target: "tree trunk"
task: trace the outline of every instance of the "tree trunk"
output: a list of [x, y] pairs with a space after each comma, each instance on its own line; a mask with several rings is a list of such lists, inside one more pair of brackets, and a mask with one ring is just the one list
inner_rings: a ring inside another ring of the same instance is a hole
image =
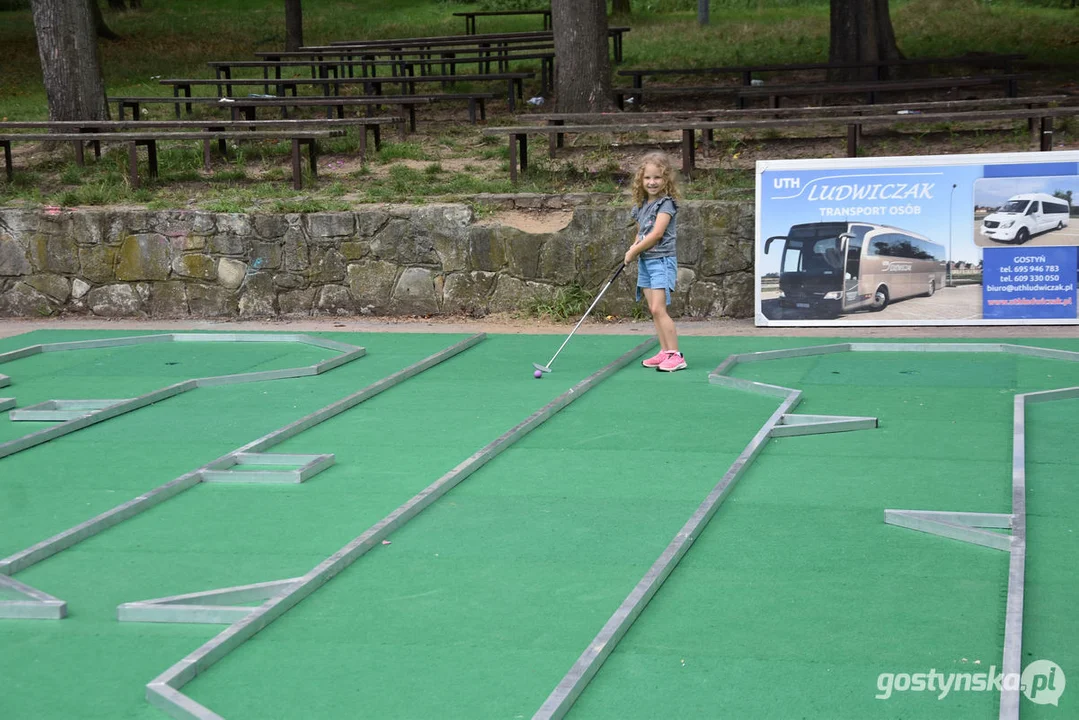
[[102, 12], [96, 0], [90, 0], [90, 9], [92, 14], [95, 31], [96, 36], [102, 38], [115, 41], [121, 39], [121, 36], [117, 34], [108, 27], [106, 23]]
[[552, 0], [551, 5], [556, 64], [555, 86], [558, 112], [602, 112], [614, 109], [611, 85], [611, 73], [608, 49], [608, 29], [605, 0]]
[[303, 34], [302, 11], [301, 0], [285, 0], [286, 51], [296, 51], [303, 46]]
[[612, 15], [625, 15], [627, 16], [631, 14], [631, 0], [612, 0]]
[[31, 5], [49, 111], [50, 120], [99, 120], [110, 118], [94, 27], [91, 4], [96, 5], [96, 0], [32, 0]]
[[125, 0], [108, 0], [108, 5], [111, 9], [116, 10], [123, 11], [127, 9], [125, 4]]
[[[886, 60], [892, 61], [904, 58], [897, 46], [888, 8], [888, 0], [831, 0], [830, 39], [829, 62], [838, 63], [871, 62]], [[831, 80], [844, 81], [863, 79], [871, 80], [877, 77], [876, 67], [832, 70], [829, 75]], [[884, 79], [895, 76], [896, 68], [881, 68], [880, 78]]]

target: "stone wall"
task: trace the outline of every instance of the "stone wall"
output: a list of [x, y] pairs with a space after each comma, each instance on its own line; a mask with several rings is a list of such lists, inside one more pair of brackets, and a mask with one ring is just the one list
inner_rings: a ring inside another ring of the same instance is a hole
[[[603, 286], [632, 239], [625, 202], [603, 204], [565, 197], [507, 196], [485, 198], [478, 215], [469, 205], [367, 206], [351, 212], [296, 214], [223, 214], [180, 210], [78, 209], [0, 210], [0, 316], [27, 316], [77, 313], [108, 317], [152, 317], [251, 318], [321, 314], [406, 315], [461, 314], [475, 316], [520, 309], [576, 284], [590, 293]], [[747, 317], [753, 313], [753, 209], [750, 203], [683, 201], [678, 216], [680, 270], [671, 314], [694, 317]], [[571, 209], [573, 219], [561, 231], [531, 234], [495, 221], [498, 207], [539, 212]], [[619, 316], [633, 315], [633, 271], [609, 289], [598, 311]]]

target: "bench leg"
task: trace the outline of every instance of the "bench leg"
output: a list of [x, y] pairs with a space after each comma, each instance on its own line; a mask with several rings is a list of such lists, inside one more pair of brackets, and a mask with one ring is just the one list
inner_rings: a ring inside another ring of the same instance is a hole
[[0, 145], [2, 145], [4, 150], [4, 154], [6, 177], [9, 183], [13, 180], [13, 170], [11, 144], [10, 140], [0, 140]]
[[312, 176], [313, 179], [317, 179], [317, 140], [313, 138], [304, 141], [308, 146], [309, 163]]
[[514, 81], [509, 79], [508, 84], [508, 107], [511, 113], [515, 111], [515, 94]]
[[517, 136], [512, 133], [508, 135], [508, 156], [510, 172], [510, 178], [512, 183], [516, 183], [518, 178], [517, 165], [517, 149], [516, 144], [517, 140]]
[[203, 162], [204, 170], [209, 171], [211, 164], [210, 149], [211, 141], [207, 139], [202, 141], [203, 149]]
[[857, 124], [849, 124], [847, 127], [847, 157], [857, 157], [858, 151], [858, 142], [860, 126]]
[[682, 147], [683, 165], [682, 169], [684, 176], [688, 179], [692, 177], [695, 167], [695, 131], [691, 129], [683, 129], [682, 134]]
[[291, 156], [293, 180], [293, 187], [297, 190], [302, 189], [302, 171], [300, 159], [300, 150], [298, 137], [291, 140]]
[[137, 189], [139, 187], [139, 183], [137, 169], [137, 164], [138, 160], [137, 155], [137, 141], [131, 141], [128, 148], [129, 154], [129, 174], [130, 184], [133, 189]]
[[1041, 120], [1041, 136], [1040, 149], [1043, 151], [1051, 151], [1053, 147], [1053, 121], [1052, 117], [1043, 117]]
[[[549, 136], [549, 157], [553, 159], [555, 156], [556, 149], [564, 146], [564, 134], [560, 133], [551, 133]], [[549, 124], [553, 126], [559, 126], [565, 124], [564, 120], [557, 119], [549, 121]]]
[[156, 147], [156, 139], [149, 139], [141, 142], [147, 147], [149, 176], [156, 180], [158, 177], [158, 159]]
[[[373, 135], [376, 151], [381, 150], [381, 126], [376, 124], [373, 129]], [[399, 134], [403, 139], [404, 135], [401, 123], [398, 123]]]
[[366, 125], [361, 126], [360, 135], [360, 149], [359, 153], [362, 166], [366, 163], [367, 139], [368, 130], [370, 129], [374, 132], [376, 132], [378, 127], [377, 125], [371, 126]]
[[479, 97], [478, 101], [479, 107], [479, 114], [482, 121], [486, 121], [485, 99]]
[[468, 113], [470, 125], [471, 124], [475, 125], [477, 121], [476, 111], [477, 109], [476, 102], [476, 98], [468, 98]]
[[73, 141], [73, 146], [76, 164], [80, 167], [85, 166], [83, 140]]

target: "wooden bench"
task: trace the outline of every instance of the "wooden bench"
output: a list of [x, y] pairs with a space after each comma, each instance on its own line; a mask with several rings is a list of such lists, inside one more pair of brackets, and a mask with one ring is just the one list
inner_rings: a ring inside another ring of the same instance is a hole
[[[566, 124], [606, 124], [624, 122], [631, 118], [635, 122], [656, 122], [690, 120], [709, 121], [723, 119], [764, 119], [788, 117], [823, 117], [843, 115], [877, 115], [952, 112], [1025, 107], [1030, 109], [1046, 107], [1069, 100], [1069, 95], [1045, 95], [1010, 98], [993, 98], [859, 105], [772, 108], [684, 110], [623, 112], [597, 113], [532, 113], [525, 116], [530, 120], [545, 122], [554, 130]], [[551, 158], [557, 148], [563, 146], [563, 133], [550, 132]], [[706, 130], [703, 137], [706, 143], [712, 143], [713, 130]]]
[[[467, 53], [443, 52], [433, 58], [430, 53], [403, 53], [383, 52], [366, 55], [362, 59], [302, 60], [211, 61], [207, 63], [222, 82], [218, 86], [218, 95], [232, 95], [230, 80], [234, 78], [233, 69], [257, 68], [262, 70], [266, 93], [271, 93], [271, 85], [279, 86], [287, 82], [281, 71], [293, 68], [311, 68], [311, 78], [356, 77], [355, 70], [360, 70], [360, 77], [376, 77], [380, 68], [388, 69], [391, 77], [411, 76], [420, 75], [456, 75], [458, 65], [477, 65], [477, 73], [509, 72], [509, 63], [539, 60], [543, 95], [554, 82], [554, 52], [546, 46], [528, 46], [542, 49], [528, 52], [471, 51]], [[270, 78], [270, 70], [274, 70], [274, 78]], [[390, 57], [381, 61], [377, 57]], [[436, 65], [442, 72], [435, 72]]]
[[397, 105], [401, 115], [410, 117], [412, 130], [415, 128], [414, 114], [416, 105], [426, 105], [433, 101], [427, 96], [412, 95], [402, 96], [300, 96], [280, 97], [260, 95], [243, 97], [192, 96], [180, 99], [175, 96], [109, 96], [107, 102], [117, 104], [118, 118], [123, 121], [127, 109], [131, 110], [134, 118], [139, 119], [143, 105], [162, 104], [174, 104], [177, 120], [181, 115], [181, 105], [185, 105], [189, 114], [193, 104], [199, 104], [212, 108], [227, 108], [235, 121], [242, 117], [249, 120], [255, 119], [255, 111], [260, 107], [280, 107], [287, 118], [288, 106], [303, 107], [327, 107], [327, 117], [344, 117], [343, 108], [347, 106], [360, 106], [372, 111], [384, 105]]
[[203, 142], [205, 167], [209, 162], [209, 144], [215, 140], [222, 142], [229, 140], [288, 140], [291, 144], [292, 181], [294, 189], [301, 189], [303, 180], [301, 147], [307, 146], [312, 175], [317, 177], [317, 140], [344, 135], [344, 130], [338, 129], [317, 130], [296, 128], [279, 130], [207, 130], [196, 132], [163, 130], [127, 131], [49, 132], [0, 132], [0, 144], [4, 151], [6, 172], [9, 183], [13, 177], [13, 169], [11, 148], [12, 142], [48, 142], [71, 141], [77, 145], [76, 160], [82, 160], [82, 145], [86, 142], [116, 142], [128, 144], [129, 177], [132, 188], [139, 188], [137, 148], [142, 145], [147, 148], [149, 174], [153, 179], [158, 176], [157, 145], [158, 141], [184, 141], [197, 140]]
[[[390, 39], [358, 41], [340, 41], [327, 45], [306, 46], [294, 51], [277, 50], [269, 51], [255, 51], [254, 56], [266, 60], [310, 60], [321, 61], [337, 58], [347, 60], [357, 57], [373, 57], [380, 54], [391, 57], [414, 55], [433, 57], [438, 53], [461, 52], [477, 52], [508, 53], [516, 50], [553, 48], [553, 32], [536, 32], [462, 36], [438, 36], [423, 38]], [[622, 34], [629, 31], [628, 27], [608, 28], [608, 35], [613, 40], [612, 53], [616, 62], [622, 62]]]
[[[325, 87], [324, 96], [330, 96], [329, 87], [333, 86], [335, 95], [339, 95], [341, 86], [361, 86], [368, 96], [382, 95], [382, 86], [388, 84], [400, 84], [402, 95], [415, 94], [416, 85], [438, 82], [444, 85], [459, 82], [506, 82], [508, 104], [511, 111], [516, 105], [516, 98], [523, 97], [523, 81], [535, 77], [535, 72], [509, 72], [505, 73], [414, 76], [391, 76], [356, 78], [326, 78], [320, 79], [302, 78], [291, 78], [281, 81], [282, 89], [292, 88], [293, 97], [300, 97], [296, 94], [299, 84]], [[192, 98], [192, 86], [209, 86], [221, 84], [221, 80], [204, 78], [159, 79], [160, 84], [172, 86], [175, 98]], [[263, 85], [264, 79], [231, 79], [230, 84], [244, 86]]]
[[[468, 92], [463, 93], [438, 93], [422, 95], [390, 96], [311, 96], [273, 97], [269, 96], [226, 98], [195, 96], [184, 98], [190, 112], [191, 103], [202, 103], [206, 105], [229, 108], [233, 119], [255, 119], [258, 108], [280, 108], [283, 117], [288, 119], [288, 108], [315, 107], [326, 107], [328, 118], [345, 118], [344, 107], [362, 106], [368, 109], [367, 119], [378, 121], [379, 116], [370, 115], [371, 111], [384, 104], [397, 105], [403, 117], [407, 117], [407, 128], [414, 133], [417, 127], [416, 106], [438, 102], [467, 101], [469, 120], [473, 124], [486, 118], [486, 102], [499, 96], [494, 92]], [[141, 104], [167, 103], [176, 105], [176, 116], [180, 118], [180, 104], [173, 98], [156, 96], [144, 98], [128, 97], [109, 98], [109, 102], [117, 101], [120, 119], [124, 118], [124, 108], [130, 107], [134, 115], [138, 115]], [[402, 119], [395, 123], [398, 128], [398, 137], [403, 140], [406, 135], [406, 122]]]
[[540, 9], [538, 10], [518, 10], [494, 11], [454, 12], [452, 16], [465, 18], [465, 33], [471, 35], [476, 35], [476, 18], [480, 16], [488, 17], [495, 16], [508, 16], [543, 15], [543, 30], [552, 30], [551, 15], [551, 9]]
[[[689, 119], [680, 121], [670, 120], [654, 123], [620, 122], [597, 124], [563, 125], [558, 127], [560, 133], [593, 134], [607, 134], [651, 132], [681, 132], [682, 170], [687, 177], [692, 175], [695, 167], [696, 131], [721, 130], [776, 130], [816, 126], [846, 127], [847, 155], [851, 158], [857, 156], [863, 125], [932, 124], [964, 122], [1027, 120], [1029, 124], [1041, 126], [1038, 132], [1040, 150], [1052, 150], [1052, 120], [1056, 117], [1073, 117], [1079, 115], [1079, 107], [1052, 108], [1024, 108], [1003, 110], [884, 115], [860, 115], [805, 117], [770, 119], [753, 118], [712, 121]], [[507, 135], [509, 142], [509, 160], [511, 179], [516, 183], [518, 163], [522, 171], [527, 169], [527, 135], [551, 134], [551, 126], [516, 126], [484, 129], [484, 135]]]
[[[328, 45], [301, 47], [298, 52], [330, 52], [347, 48], [352, 50], [380, 48], [415, 49], [423, 50], [442, 47], [473, 46], [480, 48], [497, 46], [506, 47], [516, 43], [532, 42], [538, 39], [553, 41], [553, 31], [536, 31], [532, 32], [497, 33], [456, 36], [439, 36], [362, 40], [346, 40], [333, 42]], [[623, 36], [632, 29], [627, 26], [608, 26], [608, 37], [611, 41], [611, 51], [615, 64], [621, 63], [623, 59]]]
[[1005, 84], [1007, 96], [1015, 98], [1018, 94], [1018, 80], [1029, 74], [1002, 74], [984, 76], [923, 78], [915, 80], [895, 80], [836, 83], [811, 83], [788, 85], [758, 86], [744, 86], [724, 85], [691, 87], [679, 86], [657, 86], [641, 88], [615, 88], [614, 93], [618, 107], [624, 107], [626, 97], [658, 96], [697, 97], [704, 95], [718, 95], [732, 97], [738, 107], [745, 107], [747, 99], [767, 98], [770, 107], [779, 107], [781, 98], [816, 96], [863, 95], [867, 104], [874, 104], [882, 93], [943, 90], [984, 87], [1001, 84]]
[[999, 68], [1005, 73], [1012, 73], [1016, 62], [1024, 60], [1026, 56], [1022, 54], [987, 54], [956, 56], [941, 58], [917, 58], [847, 63], [814, 62], [804, 63], [744, 65], [702, 68], [642, 68], [617, 71], [619, 75], [631, 77], [633, 88], [643, 87], [643, 78], [648, 77], [696, 76], [718, 76], [731, 75], [740, 76], [742, 86], [751, 87], [754, 75], [814, 71], [828, 71], [842, 69], [873, 69], [876, 81], [885, 80], [884, 73], [893, 68], [940, 66], [954, 68], [958, 67]]
[[[99, 133], [109, 131], [179, 130], [208, 132], [232, 130], [275, 130], [312, 129], [319, 130], [360, 128], [360, 162], [366, 162], [367, 142], [367, 133], [372, 132], [376, 150], [381, 148], [380, 126], [384, 124], [401, 124], [403, 119], [395, 117], [372, 118], [324, 119], [304, 119], [224, 121], [211, 119], [197, 120], [114, 120], [92, 121], [75, 120], [69, 121], [10, 121], [0, 122], [0, 131], [38, 129], [64, 133]], [[77, 165], [84, 165], [83, 142], [73, 142]], [[204, 166], [209, 167], [209, 141], [204, 146]], [[90, 141], [96, 157], [100, 157], [100, 141]], [[219, 142], [219, 149], [222, 155], [227, 156], [227, 144], [222, 138]]]
[[[195, 96], [184, 99], [189, 114], [193, 104], [201, 104], [214, 109], [227, 109], [232, 120], [256, 120], [259, 107], [281, 108], [283, 119], [288, 119], [288, 108], [292, 106], [299, 107], [327, 107], [327, 119], [344, 119], [344, 106], [365, 106], [369, 112], [363, 119], [373, 124], [392, 124], [397, 126], [399, 138], [404, 138], [406, 125], [404, 118], [409, 118], [411, 130], [415, 130], [415, 105], [431, 103], [431, 99], [420, 96], [407, 96], [402, 98], [385, 96], [378, 98], [342, 96], [301, 96], [292, 98], [256, 97], [221, 98], [209, 96]], [[174, 104], [177, 120], [181, 117], [180, 104], [175, 97], [157, 96], [136, 97], [132, 96], [116, 96], [107, 98], [108, 103], [116, 102], [119, 120], [124, 120], [129, 108], [133, 119], [140, 119], [143, 105], [162, 104]], [[386, 120], [381, 116], [371, 115], [370, 111], [384, 104], [397, 104], [403, 116], [388, 116]]]
[[[420, 74], [454, 74], [458, 64], [481, 64], [488, 73], [491, 65], [497, 65], [498, 71], [507, 71], [509, 62], [536, 60], [553, 63], [553, 41], [516, 46], [508, 49], [488, 48], [443, 49], [434, 52], [421, 50], [394, 50], [378, 49], [352, 54], [347, 57], [321, 57], [220, 61], [207, 62], [219, 78], [232, 78], [234, 68], [261, 68], [263, 79], [270, 80], [270, 70], [274, 71], [274, 80], [282, 79], [282, 70], [294, 68], [310, 68], [312, 78], [335, 77], [355, 77], [357, 68], [363, 77], [371, 75], [378, 76], [380, 68], [388, 68], [391, 75], [415, 75], [417, 67]], [[434, 66], [441, 66], [437, 73]]]

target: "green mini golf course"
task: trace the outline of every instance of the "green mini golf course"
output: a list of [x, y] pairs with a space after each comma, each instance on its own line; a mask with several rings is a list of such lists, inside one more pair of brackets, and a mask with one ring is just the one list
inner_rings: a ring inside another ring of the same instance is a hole
[[[691, 368], [669, 375], [638, 367], [655, 346], [632, 336], [576, 335], [541, 381], [532, 378], [532, 362], [546, 361], [559, 342], [552, 336], [359, 333], [185, 337], [180, 341], [122, 341], [155, 333], [40, 330], [0, 341], [1, 398], [14, 398], [15, 411], [51, 401], [155, 400], [30, 447], [21, 438], [62, 425], [62, 421], [18, 421], [0, 413], [0, 616], [0, 718], [514, 718], [518, 717], [943, 718], [1013, 717], [1062, 718], [1076, 715], [1076, 691], [1059, 692], [1068, 673], [1079, 677], [1079, 623], [1070, 607], [1076, 594], [1079, 398], [1079, 341], [876, 343], [839, 339], [687, 337], [681, 341]], [[1020, 669], [1050, 659], [1062, 674], [1039, 680], [1038, 691], [954, 689], [911, 690], [911, 676], [1000, 673], [1009, 649], [1021, 646]], [[886, 509], [959, 513], [969, 520], [1006, 517], [1009, 527], [944, 529], [962, 540], [884, 523]], [[215, 379], [159, 399], [155, 392], [207, 377]], [[1023, 604], [1017, 633], [1005, 616], [1017, 599]], [[968, 540], [1000, 536], [1004, 551]], [[13, 352], [40, 345], [50, 350], [13, 359]]]

